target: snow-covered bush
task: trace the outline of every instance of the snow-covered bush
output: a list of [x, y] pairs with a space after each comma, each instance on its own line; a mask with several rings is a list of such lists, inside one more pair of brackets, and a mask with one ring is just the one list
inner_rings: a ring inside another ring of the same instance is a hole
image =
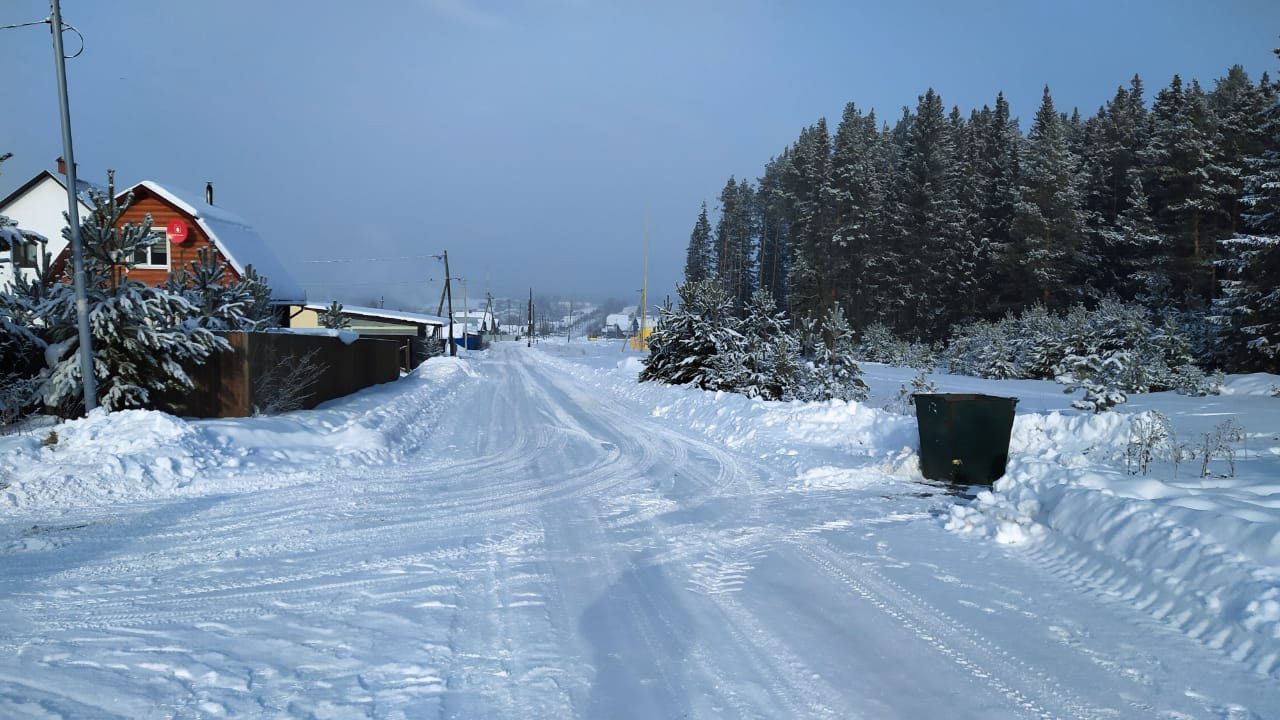
[[1015, 345], [1018, 336], [1008, 326], [1013, 322], [1010, 317], [996, 322], [978, 321], [964, 327], [963, 332], [954, 335], [945, 357], [949, 372], [993, 379], [1006, 379], [1022, 377], [1025, 371], [1017, 363], [1018, 351]]
[[937, 392], [937, 388], [926, 371], [920, 370], [914, 378], [907, 384], [901, 385], [897, 395], [885, 405], [885, 409], [901, 415], [914, 415], [913, 397], [917, 394], [931, 394]]
[[757, 291], [746, 305], [743, 319], [735, 316], [729, 296], [713, 279], [686, 283], [678, 288], [681, 300], [678, 309], [664, 308], [658, 325], [650, 339], [650, 354], [640, 375], [640, 381], [656, 380], [673, 384], [693, 384], [703, 389], [729, 391], [767, 400], [826, 400], [836, 398], [849, 401], [866, 399], [867, 389], [855, 359], [854, 334], [838, 307], [832, 309], [820, 322], [802, 321], [800, 332], [793, 332], [787, 319], [767, 291]]
[[1130, 475], [1147, 475], [1151, 464], [1157, 456], [1159, 450], [1166, 447], [1172, 448], [1174, 438], [1171, 424], [1167, 416], [1157, 411], [1150, 411], [1134, 418], [1130, 426], [1128, 442], [1125, 449], [1126, 469]]
[[1201, 477], [1209, 476], [1209, 464], [1216, 457], [1227, 462], [1230, 477], [1234, 477], [1235, 471], [1236, 445], [1243, 442], [1246, 437], [1244, 429], [1236, 420], [1229, 418], [1216, 426], [1212, 431], [1204, 434], [1200, 455], [1202, 462], [1200, 472]]
[[[200, 310], [181, 295], [162, 287], [150, 287], [127, 276], [137, 252], [156, 241], [149, 216], [141, 223], [116, 226], [132, 198], [118, 202], [114, 196], [114, 184], [109, 173], [107, 193], [89, 190], [93, 209], [81, 226], [94, 367], [100, 404], [108, 409], [151, 406], [165, 393], [189, 390], [194, 386], [183, 364], [201, 364], [212, 352], [230, 345], [199, 324]], [[60, 414], [77, 414], [83, 408], [75, 293], [70, 283], [55, 282], [36, 311], [44, 324], [40, 331], [47, 343], [45, 358], [48, 368], [40, 390], [46, 406]]]
[[1086, 401], [1091, 409], [1116, 404], [1120, 394], [1175, 389], [1194, 394], [1212, 393], [1214, 386], [1194, 364], [1190, 342], [1175, 319], [1167, 316], [1154, 323], [1150, 310], [1135, 304], [1105, 298], [1092, 311], [1079, 304], [1058, 316], [1038, 305], [995, 322], [979, 321], [955, 329], [943, 354], [950, 371], [997, 379], [1062, 379], [1069, 384], [1094, 387]]
[[861, 341], [857, 344], [856, 359], [892, 365], [910, 367], [927, 370], [932, 369], [936, 363], [935, 354], [930, 346], [926, 344], [904, 340], [895, 336], [890, 328], [880, 323], [875, 323], [863, 329]]

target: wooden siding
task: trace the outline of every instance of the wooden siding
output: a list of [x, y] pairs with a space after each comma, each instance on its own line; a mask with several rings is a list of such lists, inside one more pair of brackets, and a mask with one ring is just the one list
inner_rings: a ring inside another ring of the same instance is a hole
[[[188, 239], [180, 245], [169, 244], [170, 269], [146, 268], [134, 268], [128, 273], [129, 277], [150, 286], [160, 286], [166, 282], [169, 274], [198, 260], [198, 250], [206, 248], [214, 248], [213, 244], [191, 216], [175, 207], [144, 187], [137, 187], [134, 193], [133, 203], [122, 215], [118, 228], [129, 223], [137, 225], [142, 223], [148, 213], [152, 216], [152, 228], [163, 229], [173, 220], [181, 220], [188, 226]], [[53, 262], [54, 275], [70, 281], [70, 248], [68, 245]], [[226, 283], [230, 284], [240, 281], [240, 276], [219, 251], [219, 256], [224, 264]]]
[[[213, 244], [192, 217], [142, 187], [135, 189], [134, 202], [122, 215], [120, 225], [127, 223], [140, 224], [148, 213], [152, 216], [152, 228], [163, 229], [173, 220], [182, 220], [188, 226], [188, 239], [180, 245], [169, 244], [171, 270], [175, 271], [198, 260], [198, 250], [212, 248]], [[159, 286], [166, 282], [170, 270], [142, 268], [135, 268], [129, 272], [129, 277], [151, 286]], [[226, 280], [228, 284], [238, 282], [241, 277], [219, 252], [226, 269]]]

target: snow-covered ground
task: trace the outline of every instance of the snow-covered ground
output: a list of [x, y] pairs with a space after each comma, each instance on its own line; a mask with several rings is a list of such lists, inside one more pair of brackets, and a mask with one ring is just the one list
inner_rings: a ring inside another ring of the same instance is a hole
[[[509, 343], [459, 359], [434, 359], [412, 375], [314, 410], [267, 419], [187, 421], [152, 412], [125, 412], [30, 428], [0, 441], [0, 717], [398, 717], [1280, 718], [1280, 400], [1269, 395], [1277, 376], [1234, 377], [1218, 397], [1139, 396], [1113, 414], [1081, 415], [1054, 383], [932, 376], [940, 392], [980, 392], [1019, 397], [1008, 474], [990, 491], [956, 495], [919, 477], [915, 419], [889, 408], [914, 370], [864, 366], [873, 397], [865, 403], [786, 404], [635, 382], [639, 361], [614, 342], [524, 345]], [[1126, 473], [1125, 446], [1154, 410], [1168, 417], [1179, 442], [1193, 449], [1228, 418], [1246, 435], [1201, 475], [1199, 458], [1172, 464], [1164, 453], [1145, 475]]]

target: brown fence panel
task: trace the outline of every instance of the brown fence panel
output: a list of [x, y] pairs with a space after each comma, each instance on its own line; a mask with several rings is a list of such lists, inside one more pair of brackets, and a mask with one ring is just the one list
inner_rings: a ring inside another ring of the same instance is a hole
[[314, 360], [324, 365], [317, 381], [306, 391], [310, 394], [302, 403], [306, 410], [328, 400], [351, 394], [363, 388], [393, 380], [399, 376], [400, 355], [398, 343], [384, 340], [361, 338], [348, 345], [335, 337], [286, 333], [220, 333], [233, 346], [231, 350], [217, 353], [201, 366], [188, 368], [188, 372], [196, 386], [195, 390], [178, 398], [167, 398], [169, 409], [186, 416], [205, 417], [241, 417], [251, 415], [264, 388], [260, 386], [264, 373], [283, 360], [301, 358], [314, 351]]

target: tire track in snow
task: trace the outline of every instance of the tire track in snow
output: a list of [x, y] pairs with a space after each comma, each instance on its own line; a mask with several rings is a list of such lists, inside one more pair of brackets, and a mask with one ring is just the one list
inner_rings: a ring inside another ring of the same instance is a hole
[[816, 540], [794, 547], [803, 558], [871, 604], [936, 652], [964, 671], [978, 684], [1005, 698], [1026, 716], [1050, 720], [1054, 718], [1074, 718], [1078, 720], [1113, 718], [1119, 714], [1115, 710], [1094, 707], [1054, 681], [1046, 671], [1034, 667], [1014, 657], [993, 642], [885, 576], [868, 563], [857, 563], [841, 557], [825, 541]]

